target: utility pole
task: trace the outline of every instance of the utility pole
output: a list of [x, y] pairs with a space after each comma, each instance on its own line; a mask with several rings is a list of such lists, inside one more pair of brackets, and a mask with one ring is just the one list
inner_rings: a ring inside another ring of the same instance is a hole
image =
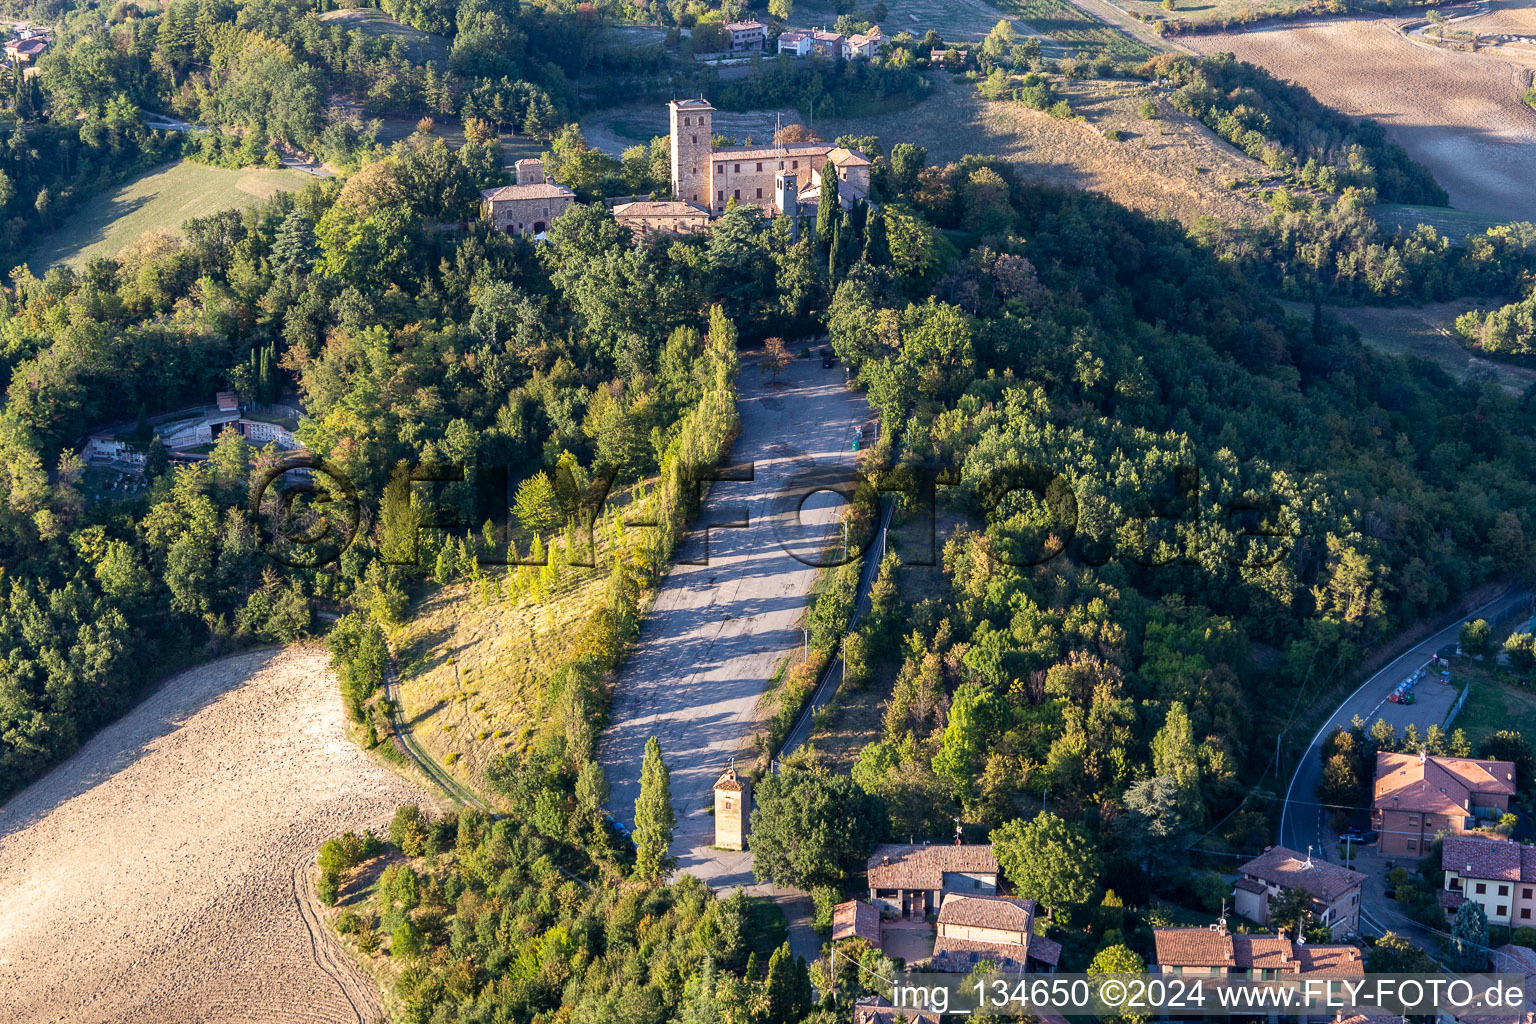
[[803, 661], [808, 662], [808, 627], [802, 625], [803, 641]]

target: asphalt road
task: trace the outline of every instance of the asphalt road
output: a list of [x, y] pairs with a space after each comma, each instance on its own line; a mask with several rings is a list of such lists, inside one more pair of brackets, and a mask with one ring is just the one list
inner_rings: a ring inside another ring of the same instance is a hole
[[[1378, 717], [1393, 687], [1444, 645], [1456, 642], [1460, 626], [1466, 621], [1480, 617], [1495, 621], [1512, 608], [1529, 600], [1531, 593], [1519, 588], [1513, 588], [1404, 652], [1351, 693], [1318, 731], [1301, 760], [1287, 790], [1282, 812], [1279, 834], [1279, 844], [1300, 852], [1311, 847], [1326, 860], [1332, 834], [1327, 822], [1329, 811], [1318, 804], [1315, 793], [1322, 774], [1320, 751], [1326, 737], [1337, 726], [1348, 727], [1356, 714], [1370, 724]], [[1441, 724], [1437, 714], [1434, 722], [1417, 722], [1421, 734], [1430, 724]]]

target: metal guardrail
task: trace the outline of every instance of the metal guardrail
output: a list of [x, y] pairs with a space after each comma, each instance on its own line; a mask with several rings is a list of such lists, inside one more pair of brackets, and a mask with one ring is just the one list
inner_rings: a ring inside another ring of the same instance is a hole
[[[778, 762], [796, 750], [808, 740], [816, 712], [830, 701], [840, 686], [843, 676], [843, 656], [840, 650], [825, 667], [807, 704], [796, 723], [775, 754], [771, 764], [775, 770]], [[855, 604], [843, 637], [855, 629], [869, 605], [871, 588], [887, 549], [887, 532], [894, 510], [894, 503], [888, 499], [882, 502], [882, 515], [876, 535], [863, 556], [865, 562], [861, 572]], [[835, 671], [837, 682], [833, 683]]]

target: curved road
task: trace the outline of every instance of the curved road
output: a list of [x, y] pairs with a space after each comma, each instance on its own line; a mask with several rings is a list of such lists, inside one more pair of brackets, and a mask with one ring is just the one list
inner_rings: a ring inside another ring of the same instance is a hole
[[1326, 813], [1316, 799], [1316, 790], [1322, 774], [1320, 751], [1326, 737], [1336, 726], [1348, 726], [1356, 715], [1371, 724], [1394, 686], [1442, 647], [1457, 640], [1460, 625], [1472, 619], [1483, 618], [1495, 621], [1513, 608], [1530, 599], [1531, 593], [1517, 586], [1410, 648], [1368, 679], [1346, 698], [1319, 730], [1300, 760], [1286, 793], [1281, 816], [1279, 844], [1301, 852], [1312, 846], [1315, 854], [1325, 857], [1331, 844], [1325, 841]]

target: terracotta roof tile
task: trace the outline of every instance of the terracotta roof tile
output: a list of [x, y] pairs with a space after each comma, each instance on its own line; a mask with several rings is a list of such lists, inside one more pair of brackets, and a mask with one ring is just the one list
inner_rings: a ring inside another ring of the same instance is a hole
[[861, 901], [847, 901], [834, 907], [833, 918], [832, 938], [834, 942], [852, 938], [861, 938], [878, 945], [881, 939], [881, 919], [879, 910], [871, 904]]
[[492, 201], [508, 201], [538, 199], [574, 198], [574, 193], [565, 186], [549, 183], [522, 185], [509, 185], [496, 188], [480, 190], [482, 198]]
[[861, 998], [854, 1006], [853, 1024], [940, 1024], [939, 1014], [923, 1013], [913, 1009], [898, 1009], [878, 995]]
[[1326, 903], [1331, 903], [1340, 896], [1360, 886], [1367, 877], [1363, 874], [1325, 861], [1307, 858], [1285, 847], [1276, 846], [1240, 866], [1238, 870], [1243, 875], [1287, 889], [1300, 889]]
[[1466, 813], [1472, 795], [1514, 795], [1514, 767], [1511, 762], [1434, 756], [1423, 758], [1418, 755], [1382, 751], [1377, 754], [1374, 791], [1374, 807], [1385, 810], [1417, 811], [1423, 813], [1454, 815]]
[[999, 896], [974, 896], [952, 893], [944, 897], [937, 920], [939, 925], [1016, 930], [1028, 933], [1033, 925], [1035, 906], [1031, 900]]
[[932, 970], [947, 973], [968, 973], [983, 961], [995, 964], [1001, 973], [1023, 973], [1031, 952], [1030, 948], [1020, 944], [987, 942], [957, 939], [940, 936], [936, 941], [930, 966]]
[[1458, 872], [1459, 876], [1480, 879], [1514, 881], [1523, 880], [1536, 881], [1536, 875], [1526, 876], [1523, 870], [1527, 862], [1536, 869], [1536, 857], [1528, 857], [1522, 845], [1508, 840], [1469, 835], [1463, 836], [1452, 835], [1444, 838], [1442, 845], [1442, 870]]
[[1233, 936], [1204, 928], [1154, 928], [1154, 936], [1157, 964], [1164, 966], [1235, 966]]
[[942, 876], [946, 873], [998, 874], [999, 868], [990, 844], [960, 845], [925, 845], [883, 844], [876, 846], [867, 863], [869, 887], [876, 889], [938, 890], [943, 887]]
[[1296, 948], [1296, 954], [1301, 965], [1300, 972], [1306, 974], [1340, 976], [1357, 976], [1364, 974], [1364, 965], [1360, 950], [1354, 946], [1345, 944], [1335, 945], [1321, 945], [1299, 944]]
[[1506, 944], [1493, 950], [1493, 966], [1498, 971], [1514, 973], [1536, 974], [1536, 951], [1528, 947], [1511, 944]]

